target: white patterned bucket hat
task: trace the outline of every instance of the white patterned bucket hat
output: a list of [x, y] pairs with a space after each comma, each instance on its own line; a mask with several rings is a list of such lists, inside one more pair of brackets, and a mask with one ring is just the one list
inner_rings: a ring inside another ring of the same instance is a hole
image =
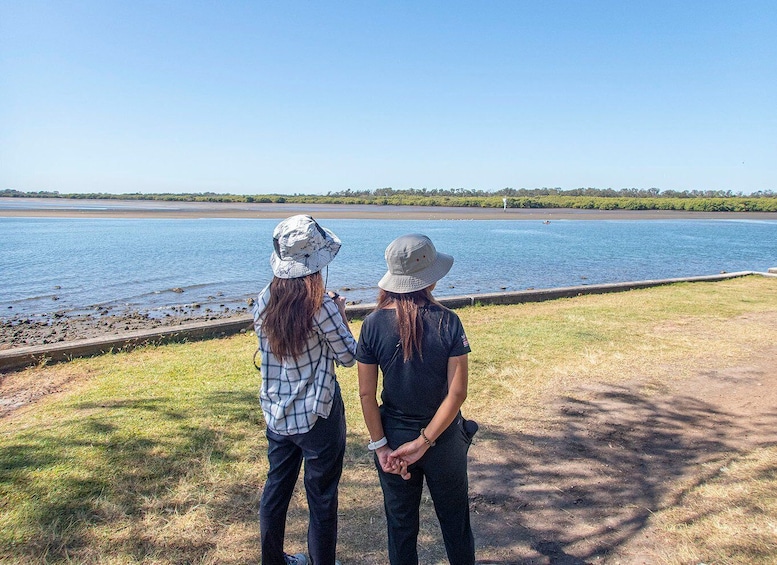
[[331, 262], [337, 254], [341, 246], [341, 240], [332, 232], [322, 227], [309, 215], [296, 215], [282, 221], [276, 227], [273, 233], [273, 240], [274, 250], [271, 256], [270, 261], [273, 273], [278, 278], [287, 279], [303, 277], [318, 272]]
[[447, 274], [453, 265], [454, 260], [452, 256], [437, 252], [433, 243], [427, 236], [419, 234], [407, 234], [396, 239], [386, 248], [385, 255], [388, 271], [379, 281], [378, 286], [384, 290], [397, 293], [409, 293], [424, 289], [437, 282]]

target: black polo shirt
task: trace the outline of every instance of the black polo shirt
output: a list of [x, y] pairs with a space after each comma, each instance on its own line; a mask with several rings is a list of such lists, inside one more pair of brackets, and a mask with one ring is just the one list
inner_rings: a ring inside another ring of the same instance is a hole
[[433, 417], [448, 392], [447, 373], [448, 358], [470, 353], [470, 347], [459, 317], [453, 312], [439, 305], [430, 304], [419, 309], [423, 325], [422, 355], [415, 354], [411, 360], [405, 363], [396, 320], [396, 310], [384, 309], [373, 312], [366, 317], [361, 328], [356, 357], [359, 362], [378, 365], [383, 375], [383, 389], [381, 395], [382, 409], [387, 415], [408, 420], [427, 422]]

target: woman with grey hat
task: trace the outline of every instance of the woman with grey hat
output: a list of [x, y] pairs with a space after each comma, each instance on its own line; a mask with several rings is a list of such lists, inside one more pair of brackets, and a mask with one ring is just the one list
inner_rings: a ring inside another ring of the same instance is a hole
[[[468, 497], [467, 453], [476, 424], [463, 420], [460, 409], [467, 395], [469, 343], [458, 316], [438, 303], [431, 295], [437, 281], [447, 274], [454, 262], [451, 256], [437, 252], [431, 240], [423, 235], [411, 234], [397, 238], [386, 249], [385, 255], [388, 271], [379, 282], [380, 291], [376, 308], [363, 322], [357, 351], [359, 390], [364, 418], [371, 438], [368, 449], [373, 451], [383, 493], [388, 533], [388, 552], [391, 565], [414, 565], [418, 563], [417, 540], [419, 529], [419, 509], [424, 479], [432, 497], [450, 564], [472, 565], [474, 561], [474, 540], [470, 525]], [[376, 399], [379, 369], [383, 377], [380, 407]]]
[[306, 554], [287, 555], [283, 550], [287, 509], [304, 459], [304, 485], [309, 507], [308, 550], [314, 565], [335, 565], [337, 533], [338, 486], [341, 475], [345, 448], [346, 428], [343, 401], [335, 373], [335, 365], [352, 366], [355, 362], [356, 343], [345, 316], [344, 299], [335, 293], [327, 293], [321, 271], [334, 259], [342, 244], [335, 234], [320, 226], [311, 216], [297, 215], [283, 221], [274, 229], [271, 261], [273, 279], [260, 293], [254, 307], [254, 324], [259, 342], [262, 378], [260, 401], [267, 425], [269, 471], [260, 502], [260, 518], [262, 563], [266, 565], [307, 565]]

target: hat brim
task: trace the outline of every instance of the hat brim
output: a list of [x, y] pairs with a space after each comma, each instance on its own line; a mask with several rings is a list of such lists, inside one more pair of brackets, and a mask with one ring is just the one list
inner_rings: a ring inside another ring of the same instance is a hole
[[326, 237], [326, 245], [322, 247], [306, 258], [304, 263], [290, 258], [283, 260], [275, 251], [271, 254], [270, 262], [274, 277], [285, 279], [298, 278], [313, 274], [320, 271], [330, 263], [338, 253], [341, 247], [341, 241], [333, 232], [320, 226], [325, 233]]
[[411, 275], [401, 275], [393, 274], [389, 271], [382, 277], [378, 283], [379, 287], [386, 291], [404, 294], [421, 290], [430, 286], [444, 277], [450, 270], [453, 264], [454, 260], [453, 256], [438, 252], [434, 262], [427, 268]]

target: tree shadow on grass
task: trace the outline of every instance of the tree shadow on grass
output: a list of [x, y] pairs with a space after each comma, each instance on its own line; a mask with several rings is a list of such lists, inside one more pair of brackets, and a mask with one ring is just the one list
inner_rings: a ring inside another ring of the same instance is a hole
[[[28, 533], [0, 532], [0, 559], [48, 563], [66, 562], [99, 563], [106, 549], [128, 562], [238, 564], [259, 561], [258, 505], [264, 474], [242, 475], [232, 470], [241, 465], [261, 467], [265, 459], [264, 420], [255, 394], [228, 390], [204, 396], [198, 415], [179, 411], [173, 398], [153, 397], [75, 405], [76, 418], [51, 426], [29, 427], [3, 443], [0, 489], [25, 493], [29, 501], [24, 510]], [[479, 563], [580, 565], [615, 554], [645, 527], [652, 512], [675, 506], [692, 487], [720, 472], [722, 464], [774, 432], [777, 413], [760, 414], [751, 425], [692, 397], [650, 397], [622, 387], [605, 387], [562, 398], [550, 409], [551, 419], [527, 424], [518, 432], [491, 425], [483, 418], [471, 452], [470, 476], [472, 517]], [[387, 563], [382, 496], [371, 458], [364, 448], [362, 434], [349, 433], [341, 490], [339, 556], [347, 565]], [[424, 498], [419, 549], [422, 564], [444, 562], [446, 556], [430, 500]], [[287, 530], [288, 549], [306, 551], [307, 506], [299, 484], [289, 514]], [[163, 433], [152, 433], [152, 424], [166, 429]]]
[[[24, 525], [14, 533], [0, 529], [0, 560], [43, 563], [101, 563], [107, 552], [124, 562], [245, 564], [260, 562], [258, 506], [265, 478], [266, 456], [265, 424], [256, 394], [226, 390], [203, 396], [197, 415], [178, 409], [174, 397], [159, 396], [76, 403], [73, 417], [55, 425], [32, 426], [3, 443], [0, 471], [0, 492], [24, 492], [28, 503], [22, 515], [13, 518]], [[347, 563], [386, 563], [386, 542], [382, 498], [374, 466], [364, 447], [363, 434], [348, 431], [345, 468], [341, 486], [341, 559]], [[287, 519], [287, 546], [290, 551], [305, 551], [308, 510], [301, 477]], [[243, 465], [241, 474], [232, 470]]]
[[613, 554], [645, 527], [652, 513], [676, 505], [686, 491], [715, 474], [727, 459], [755, 445], [743, 445], [744, 437], [767, 437], [777, 422], [777, 413], [768, 414], [758, 420], [756, 429], [706, 403], [687, 396], [660, 398], [643, 395], [623, 387], [603, 387], [580, 398], [567, 396], [557, 402], [553, 423], [537, 422], [537, 430], [525, 429], [516, 433], [494, 427], [483, 426], [479, 443], [471, 452], [470, 479], [473, 522], [482, 563], [582, 565]]

